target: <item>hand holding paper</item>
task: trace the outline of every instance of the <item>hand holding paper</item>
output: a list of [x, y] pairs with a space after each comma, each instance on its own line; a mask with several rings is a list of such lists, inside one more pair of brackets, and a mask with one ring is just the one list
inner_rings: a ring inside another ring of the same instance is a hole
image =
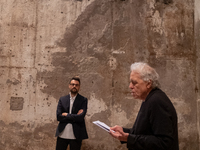
[[125, 141], [126, 143], [129, 133], [127, 133], [123, 132], [123, 128], [117, 125], [118, 126], [110, 127], [104, 123], [98, 120], [99, 121], [96, 121], [92, 122], [101, 128], [108, 132], [115, 138], [121, 141]]
[[96, 121], [92, 122], [101, 128], [108, 132], [110, 132], [110, 127], [104, 123], [98, 120], [99, 121]]
[[129, 135], [129, 133], [127, 133], [123, 132], [123, 128], [120, 126], [116, 125], [116, 126], [109, 128], [115, 132], [110, 132], [111, 135], [115, 138], [121, 141], [123, 141], [127, 142], [127, 139]]

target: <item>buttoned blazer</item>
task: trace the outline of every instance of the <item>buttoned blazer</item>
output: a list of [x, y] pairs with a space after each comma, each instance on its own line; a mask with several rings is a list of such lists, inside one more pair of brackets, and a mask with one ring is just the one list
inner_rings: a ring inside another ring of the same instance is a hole
[[[60, 134], [64, 129], [67, 124], [70, 123], [72, 124], [74, 134], [76, 139], [82, 140], [83, 139], [87, 139], [88, 137], [84, 118], [86, 114], [87, 110], [87, 105], [88, 101], [87, 98], [86, 98], [79, 94], [78, 93], [73, 104], [71, 114], [69, 114], [70, 106], [70, 95], [67, 95], [60, 98], [57, 107], [57, 113], [56, 111], [57, 117], [57, 121], [59, 121], [58, 128], [57, 126], [56, 135], [54, 136], [59, 136]], [[80, 109], [84, 110], [83, 111], [80, 115], [77, 114]], [[67, 116], [62, 116], [62, 112], [63, 114], [64, 112], [68, 113]]]

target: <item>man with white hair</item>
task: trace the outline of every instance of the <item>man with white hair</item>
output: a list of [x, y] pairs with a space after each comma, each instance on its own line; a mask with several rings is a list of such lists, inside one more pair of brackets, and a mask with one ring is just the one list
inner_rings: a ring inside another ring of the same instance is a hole
[[[131, 65], [130, 83], [129, 87], [132, 95], [135, 99], [139, 99], [143, 101], [134, 124], [132, 128], [128, 129], [129, 128], [123, 128], [117, 125], [110, 128], [110, 134], [115, 138], [121, 141], [121, 143], [127, 143], [127, 148], [130, 150], [179, 150], [178, 136], [177, 117], [176, 111], [173, 105], [170, 100], [164, 92], [159, 88], [159, 84], [158, 80], [159, 76], [155, 70], [147, 64], [142, 62], [138, 62]], [[116, 132], [112, 132], [113, 129]]]

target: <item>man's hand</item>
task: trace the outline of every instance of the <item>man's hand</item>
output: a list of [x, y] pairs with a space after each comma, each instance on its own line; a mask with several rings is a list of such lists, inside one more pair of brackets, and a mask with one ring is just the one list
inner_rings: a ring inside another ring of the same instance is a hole
[[79, 115], [80, 114], [83, 112], [83, 109], [80, 109], [77, 114]]
[[[127, 140], [129, 133], [127, 133], [123, 132], [123, 128], [117, 125], [113, 127], [110, 127], [110, 134], [115, 138], [121, 141], [123, 141], [127, 142]], [[116, 132], [113, 132], [114, 131]]]
[[62, 116], [67, 116], [68, 113], [62, 113]]
[[[79, 115], [80, 114], [83, 112], [83, 109], [80, 109], [77, 114]], [[62, 116], [67, 116], [68, 113], [64, 112], [63, 114], [62, 112]]]

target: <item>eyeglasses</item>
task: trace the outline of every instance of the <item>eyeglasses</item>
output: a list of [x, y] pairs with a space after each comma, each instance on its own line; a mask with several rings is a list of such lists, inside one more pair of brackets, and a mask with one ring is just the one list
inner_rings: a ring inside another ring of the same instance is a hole
[[78, 87], [80, 85], [78, 84], [71, 84], [69, 85]]

